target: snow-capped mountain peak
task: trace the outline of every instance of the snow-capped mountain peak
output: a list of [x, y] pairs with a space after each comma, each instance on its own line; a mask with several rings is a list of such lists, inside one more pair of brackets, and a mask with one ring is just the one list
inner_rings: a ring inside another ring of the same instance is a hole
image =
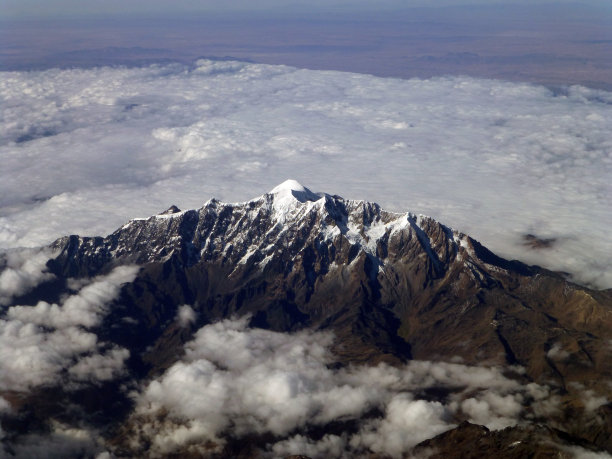
[[275, 220], [283, 223], [294, 214], [301, 209], [303, 204], [315, 202], [325, 198], [323, 193], [317, 194], [301, 184], [297, 180], [289, 179], [275, 187], [268, 193], [264, 197], [271, 205], [274, 215]]
[[323, 194], [317, 194], [293, 179], [288, 179], [272, 189], [268, 194], [274, 195], [276, 199], [281, 199], [286, 198], [295, 199], [303, 203], [309, 201], [317, 201], [323, 197]]
[[[460, 252], [467, 250], [466, 255], [470, 254], [469, 243], [457, 245], [464, 236], [427, 217], [387, 212], [374, 203], [349, 200], [323, 193], [315, 193], [295, 180], [287, 180], [259, 198], [247, 202], [228, 204], [213, 199], [197, 210], [183, 210], [173, 207], [158, 215], [145, 219], [135, 219], [105, 238], [62, 238], [53, 245], [67, 251], [78, 250], [82, 257], [96, 259], [95, 265], [100, 266], [114, 259], [127, 259], [141, 263], [157, 262], [179, 256], [182, 264], [189, 266], [205, 261], [235, 266], [233, 272], [243, 265], [262, 270], [272, 261], [282, 262], [286, 258], [295, 261], [314, 255], [323, 271], [336, 266], [348, 266], [363, 254], [372, 266], [365, 270], [373, 277], [386, 266], [420, 254], [429, 260], [427, 267], [436, 276], [444, 276], [442, 267], [462, 259]], [[294, 264], [286, 269], [292, 270], [298, 265]]]

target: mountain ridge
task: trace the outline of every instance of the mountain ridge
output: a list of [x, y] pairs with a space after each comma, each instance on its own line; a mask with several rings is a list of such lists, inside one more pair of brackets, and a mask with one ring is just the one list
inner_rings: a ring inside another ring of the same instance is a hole
[[[248, 326], [276, 333], [333, 332], [332, 367], [389, 365], [398, 367], [413, 361], [453, 362], [465, 365], [499, 367], [521, 384], [546, 386], [555, 409], [542, 414], [538, 399], [523, 398], [530, 422], [543, 422], [592, 448], [612, 451], [611, 388], [605, 384], [612, 376], [606, 350], [612, 340], [612, 294], [569, 283], [560, 274], [498, 257], [477, 241], [426, 216], [387, 212], [373, 202], [349, 200], [313, 191], [290, 179], [262, 196], [243, 203], [224, 203], [212, 198], [199, 209], [180, 211], [176, 206], [149, 218], [132, 220], [106, 237], [66, 236], [49, 245], [54, 254], [47, 263], [47, 276], [33, 289], [12, 300], [21, 318], [44, 303], [60, 305], [68, 295], [75, 295], [87, 279], [103, 279], [125, 266], [133, 277], [117, 289], [118, 296], [102, 309], [99, 326], [83, 326], [108, 348], [105, 359], [125, 359], [124, 367], [123, 385], [165, 377], [183, 358], [187, 344], [206, 326], [236, 317], [248, 317]], [[98, 406], [107, 436], [127, 454], [144, 454], [144, 450], [130, 450], [128, 439], [138, 427], [138, 417], [115, 415]], [[132, 403], [123, 395], [119, 398], [122, 413], [130, 413]], [[432, 399], [444, 401], [444, 389], [432, 390]], [[50, 409], [57, 416], [68, 416], [60, 405]], [[185, 320], [176, 319], [187, 304]], [[119, 390], [111, 380], [108, 393]], [[434, 441], [443, 442], [456, 436], [448, 435]]]

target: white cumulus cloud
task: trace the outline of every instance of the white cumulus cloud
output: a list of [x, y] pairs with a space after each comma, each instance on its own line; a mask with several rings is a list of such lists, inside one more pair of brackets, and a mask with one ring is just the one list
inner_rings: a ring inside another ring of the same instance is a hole
[[[547, 407], [541, 402], [550, 401], [549, 409], [554, 409], [557, 404], [548, 387], [532, 383], [528, 386], [504, 376], [500, 368], [472, 367], [454, 363], [415, 361], [399, 367], [388, 366], [332, 368], [333, 357], [329, 350], [333, 337], [330, 333], [303, 332], [286, 334], [247, 327], [248, 317], [237, 320], [227, 320], [203, 327], [185, 347], [185, 356], [162, 375], [146, 385], [137, 399], [136, 416], [138, 427], [133, 439], [135, 444], [150, 445], [149, 454], [160, 455], [192, 450], [195, 454], [202, 445], [222, 447], [229, 431], [234, 438], [252, 434], [271, 434], [278, 439], [266, 445], [263, 452], [268, 455], [309, 454], [315, 457], [352, 457], [370, 452], [400, 457], [421, 441], [453, 428], [460, 419], [467, 419], [497, 429], [512, 425], [532, 416], [526, 406], [536, 403], [542, 414]], [[311, 438], [306, 432], [311, 427], [346, 421], [357, 422], [357, 430]], [[431, 401], [418, 394], [429, 388], [446, 389], [449, 395], [446, 400]]]
[[105, 344], [98, 341], [98, 336], [89, 329], [100, 324], [107, 311], [107, 304], [119, 294], [121, 284], [132, 281], [139, 268], [131, 266], [122, 266], [115, 269], [108, 274], [93, 279], [74, 294], [67, 297], [59, 304], [50, 304], [41, 302], [34, 306], [13, 306], [6, 311], [5, 317], [0, 319], [0, 390], [26, 391], [36, 386], [56, 384], [66, 369], [72, 380], [81, 381], [103, 381], [111, 379], [122, 373], [124, 361], [130, 356], [126, 349], [113, 348], [104, 352]]

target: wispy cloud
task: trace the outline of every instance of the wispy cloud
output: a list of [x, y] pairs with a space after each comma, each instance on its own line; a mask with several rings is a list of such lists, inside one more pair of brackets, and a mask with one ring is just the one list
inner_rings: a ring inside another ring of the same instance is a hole
[[[2, 176], [0, 182], [0, 247], [34, 246], [68, 233], [106, 234], [133, 217], [154, 214], [176, 203], [180, 208], [198, 207], [212, 196], [229, 201], [244, 201], [264, 192], [291, 176], [313, 189], [378, 202], [391, 210], [423, 212], [475, 237], [502, 255], [573, 273], [581, 281], [612, 287], [612, 250], [610, 200], [612, 196], [612, 93], [574, 86], [556, 92], [540, 86], [458, 77], [423, 80], [395, 80], [348, 73], [300, 70], [287, 67], [225, 62], [200, 61], [193, 67], [170, 65], [131, 69], [107, 68], [0, 74]], [[522, 240], [525, 234], [556, 241], [549, 247], [535, 251]]]
[[178, 323], [179, 323], [181, 327], [186, 327], [190, 324], [194, 323], [197, 318], [197, 314], [190, 305], [183, 305], [179, 307], [176, 319]]

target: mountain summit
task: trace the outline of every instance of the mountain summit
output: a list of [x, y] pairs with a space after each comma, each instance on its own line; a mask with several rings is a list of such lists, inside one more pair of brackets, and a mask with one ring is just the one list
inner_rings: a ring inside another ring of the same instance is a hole
[[312, 201], [316, 201], [323, 197], [314, 193], [295, 180], [289, 179], [275, 187], [268, 193], [279, 197], [280, 198], [292, 196], [300, 202]]
[[[41, 308], [59, 314], [69, 310], [64, 301], [93, 279], [117, 278], [116, 269], [137, 269], [105, 304], [89, 312], [99, 318], [82, 324], [110, 352], [127, 351], [123, 376], [110, 378], [102, 386], [118, 402], [115, 410], [89, 400], [80, 410], [97, 410], [97, 426], [119, 454], [148, 455], [144, 446], [130, 446], [130, 436], [144, 435], [125, 388], [162, 378], [162, 384], [195, 352], [193, 347], [207, 326], [241, 316], [250, 329], [276, 333], [332, 333], [328, 368], [390, 368], [398, 368], [411, 362], [441, 362], [445, 365], [484, 367], [501, 369], [527, 392], [516, 395], [508, 419], [520, 411], [522, 423], [544, 423], [557, 430], [549, 435], [566, 445], [611, 451], [612, 415], [610, 380], [612, 373], [607, 350], [612, 339], [612, 295], [569, 283], [556, 273], [496, 256], [472, 238], [424, 216], [388, 212], [373, 203], [314, 193], [294, 180], [287, 180], [266, 194], [247, 202], [231, 204], [212, 199], [199, 209], [182, 211], [175, 207], [149, 218], [132, 220], [107, 237], [66, 236], [51, 244], [54, 254], [39, 285], [13, 298], [7, 317], [31, 318]], [[502, 408], [510, 403], [509, 395], [470, 401], [467, 385], [460, 390], [448, 382], [411, 397], [449, 405], [455, 423], [479, 420], [470, 403]], [[249, 455], [286, 434], [281, 428], [246, 438], [236, 419], [220, 428], [212, 457]], [[82, 420], [69, 406], [75, 403], [69, 384], [64, 389], [50, 384], [14, 403], [13, 415], [25, 419], [20, 407], [37, 406], [40, 393], [60, 393], [58, 401], [32, 415], [42, 427], [46, 419], [64, 418], [79, 424]], [[358, 424], [382, 416], [374, 404], [357, 417], [340, 415], [294, 430], [305, 438], [322, 438], [328, 428], [340, 437], [358, 432]], [[463, 435], [486, 436], [488, 431], [461, 424], [454, 433], [431, 440], [441, 450]], [[82, 394], [94, 394], [98, 383], [88, 386], [79, 381]], [[506, 438], [519, 438], [532, 430], [510, 430]], [[24, 426], [10, 417], [16, 439]], [[358, 451], [369, 454], [377, 448], [362, 445]], [[241, 452], [233, 448], [241, 442], [252, 446]], [[172, 454], [188, 451], [178, 444]], [[502, 424], [513, 429], [511, 420]], [[219, 361], [220, 369], [230, 364]]]

